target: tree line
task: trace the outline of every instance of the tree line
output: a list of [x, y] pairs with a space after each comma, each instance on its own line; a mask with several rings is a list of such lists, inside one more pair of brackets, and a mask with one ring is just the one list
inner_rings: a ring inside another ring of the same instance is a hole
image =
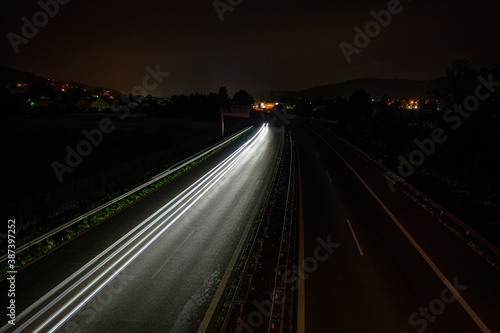
[[[491, 70], [475, 69], [469, 60], [456, 60], [437, 81], [436, 87], [428, 92], [428, 99], [420, 101], [418, 108], [407, 108], [404, 101], [392, 100], [388, 94], [378, 100], [373, 100], [365, 90], [357, 90], [348, 98], [337, 98], [333, 100], [309, 99], [298, 97], [291, 102], [296, 104], [297, 111], [304, 116], [325, 120], [324, 124], [377, 158], [390, 168], [396, 171], [401, 161], [400, 156], [407, 158], [412, 152], [419, 148], [416, 142], [431, 138], [433, 129], [440, 128], [447, 134], [448, 139], [443, 143], [436, 146], [436, 150], [415, 171], [407, 180], [428, 193], [440, 202], [454, 208], [472, 221], [483, 220], [485, 228], [491, 227], [500, 221], [500, 174], [498, 170], [500, 163], [500, 88], [494, 89], [497, 82], [500, 86], [500, 66]], [[493, 83], [488, 88], [482, 87], [481, 93], [487, 93], [488, 89], [492, 90], [487, 99], [480, 101], [475, 112], [464, 115], [460, 122], [452, 123], [448, 121], [466, 101], [476, 94], [481, 81], [485, 82], [489, 77]]]
[[[74, 105], [82, 99], [90, 102], [98, 98], [102, 99], [112, 106], [114, 96], [101, 94], [105, 90], [100, 88], [93, 90], [72, 87], [68, 89], [57, 89], [46, 83], [32, 83], [21, 89], [15, 87], [10, 89], [6, 87], [0, 87], [0, 119], [11, 118], [38, 117], [87, 112], [97, 112], [93, 110], [81, 110]], [[130, 100], [137, 101], [144, 106], [134, 111], [157, 116], [180, 117], [186, 117], [198, 121], [214, 121], [219, 119], [220, 108], [227, 108], [233, 105], [246, 105], [251, 106], [255, 103], [253, 97], [244, 90], [239, 90], [231, 97], [225, 87], [221, 87], [217, 93], [199, 94], [199, 93], [175, 95], [169, 98], [161, 98], [153, 96], [129, 96]], [[45, 103], [40, 103], [41, 99], [50, 101]]]

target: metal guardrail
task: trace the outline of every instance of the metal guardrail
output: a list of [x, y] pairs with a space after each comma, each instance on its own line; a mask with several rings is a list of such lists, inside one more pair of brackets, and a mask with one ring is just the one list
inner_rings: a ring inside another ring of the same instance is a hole
[[[78, 222], [113, 204], [148, 186], [186, 166], [208, 154], [224, 145], [230, 141], [240, 136], [254, 128], [254, 126], [249, 126], [241, 131], [185, 159], [171, 166], [166, 170], [155, 176], [145, 183], [123, 194], [116, 198], [111, 200], [72, 220], [58, 227], [39, 237], [24, 244], [16, 249], [16, 254], [17, 254], [42, 241], [62, 231]], [[0, 262], [7, 260], [8, 253], [0, 257]]]
[[406, 187], [416, 196], [421, 198], [432, 206], [435, 210], [440, 211], [440, 215], [448, 217], [448, 219], [464, 230], [467, 236], [473, 237], [487, 248], [498, 257], [500, 258], [500, 249], [495, 246], [476, 231], [470, 227], [443, 207], [424, 194], [405, 180], [381, 163], [381, 161], [376, 159], [359, 148], [333, 132], [329, 131], [334, 136], [371, 163], [376, 167], [380, 169], [385, 173], [391, 175], [392, 179], [386, 178], [396, 186], [395, 179]]
[[[433, 200], [429, 197], [424, 194], [419, 190], [404, 180], [403, 185], [416, 196], [422, 198], [426, 202], [430, 204], [435, 210], [439, 211], [441, 216], [446, 216], [447, 218], [458, 226], [462, 228], [466, 236], [475, 238], [477, 240], [490, 250], [493, 253], [500, 258], [500, 249], [486, 239], [476, 231], [470, 227], [464, 222], [440, 205]], [[393, 171], [388, 170], [389, 173]]]

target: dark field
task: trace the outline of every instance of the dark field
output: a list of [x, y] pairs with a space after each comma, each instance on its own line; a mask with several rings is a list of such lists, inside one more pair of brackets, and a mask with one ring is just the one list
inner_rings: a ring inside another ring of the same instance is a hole
[[[148, 178], [172, 164], [220, 140], [220, 123], [210, 122], [192, 122], [187, 119], [176, 118], [172, 119], [131, 115], [122, 121], [117, 114], [80, 114], [78, 115], [63, 115], [49, 118], [4, 120], [0, 123], [1, 135], [0, 147], [4, 155], [3, 172], [5, 181], [1, 197], [1, 211], [10, 215], [3, 218], [16, 218], [21, 232], [25, 228], [41, 224], [54, 223], [54, 218], [63, 221], [109, 196], [116, 195]], [[55, 161], [67, 166], [68, 146], [75, 150], [82, 141], [90, 141], [81, 131], [85, 130], [89, 132], [99, 129], [99, 122], [105, 118], [109, 119], [114, 130], [102, 135], [102, 143], [92, 146], [92, 150], [71, 168], [72, 172], [61, 172], [61, 183], [52, 165]], [[234, 133], [250, 123], [247, 121], [230, 119], [226, 124], [226, 134]]]

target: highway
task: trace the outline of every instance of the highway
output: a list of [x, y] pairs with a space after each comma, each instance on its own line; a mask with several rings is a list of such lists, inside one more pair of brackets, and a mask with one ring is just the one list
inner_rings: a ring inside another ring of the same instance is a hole
[[[485, 261], [424, 210], [399, 191], [392, 193], [383, 175], [331, 133], [308, 120], [300, 120], [293, 123], [293, 134], [296, 140], [300, 167], [302, 212], [301, 217], [302, 245], [300, 256], [303, 273], [299, 290], [298, 319], [299, 332], [500, 332], [500, 272]], [[323, 252], [318, 257], [318, 246], [322, 245], [320, 239], [329, 241], [329, 256], [325, 257]]]
[[[145, 198], [36, 261], [18, 272], [16, 284], [16, 326], [5, 325], [0, 331], [25, 332], [197, 332], [206, 329], [248, 236], [271, 178], [280, 143], [280, 132], [260, 126]], [[0, 283], [2, 290], [9, 290], [5, 280]]]

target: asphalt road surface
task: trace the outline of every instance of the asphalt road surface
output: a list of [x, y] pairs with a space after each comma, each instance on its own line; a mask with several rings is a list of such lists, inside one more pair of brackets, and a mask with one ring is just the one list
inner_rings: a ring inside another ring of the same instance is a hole
[[[204, 329], [213, 311], [245, 243], [271, 178], [279, 148], [281, 132], [265, 127], [255, 129], [194, 168], [128, 208], [57, 249], [18, 272], [16, 283], [16, 326], [3, 326], [2, 331], [57, 332], [196, 332]], [[9, 284], [4, 280], [0, 285], [0, 290], [7, 292]]]
[[333, 135], [307, 120], [295, 122], [294, 130], [301, 170], [303, 247], [301, 257], [304, 263], [303, 286], [299, 291], [299, 332], [500, 332], [500, 272], [487, 263], [428, 213], [399, 191], [393, 193], [382, 175]]

